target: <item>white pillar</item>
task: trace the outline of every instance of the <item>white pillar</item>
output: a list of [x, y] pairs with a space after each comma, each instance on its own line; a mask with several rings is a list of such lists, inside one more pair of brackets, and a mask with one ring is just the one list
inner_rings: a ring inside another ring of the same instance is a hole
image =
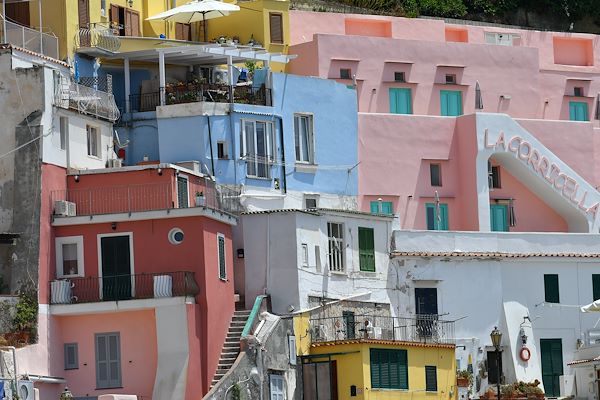
[[272, 79], [271, 75], [270, 62], [269, 60], [265, 60], [263, 63], [265, 70], [266, 68], [265, 85], [266, 106], [271, 106], [272, 104], [272, 91], [271, 93], [272, 85]]
[[166, 80], [165, 73], [165, 67], [164, 52], [160, 51], [159, 52], [159, 81], [160, 89], [159, 87], [160, 95], [160, 105], [163, 106], [166, 104], [165, 93]]
[[128, 113], [130, 112], [130, 63], [128, 58], [124, 58], [124, 70], [125, 92], [125, 112]]
[[229, 98], [230, 103], [234, 103], [234, 86], [235, 84], [233, 76], [233, 56], [227, 56], [227, 57], [228, 79], [230, 88], [229, 87], [229, 91], [230, 99]]
[[43, 26], [42, 9], [42, 5], [41, 0], [38, 0], [38, 4], [39, 22], [40, 42], [40, 53], [44, 55], [43, 36]]
[[3, 27], [3, 43], [8, 43], [7, 37], [7, 33], [6, 28], [7, 30], [6, 19], [6, 8], [5, 6], [6, 0], [3, 0], [2, 3], [2, 7]]

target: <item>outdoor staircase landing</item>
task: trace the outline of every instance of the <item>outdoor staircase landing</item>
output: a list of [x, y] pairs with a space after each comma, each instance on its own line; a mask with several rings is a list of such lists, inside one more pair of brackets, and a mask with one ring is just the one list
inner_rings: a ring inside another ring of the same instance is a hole
[[235, 361], [240, 351], [240, 341], [243, 330], [251, 311], [249, 310], [239, 310], [234, 312], [224, 344], [217, 369], [211, 384], [211, 390], [229, 370]]

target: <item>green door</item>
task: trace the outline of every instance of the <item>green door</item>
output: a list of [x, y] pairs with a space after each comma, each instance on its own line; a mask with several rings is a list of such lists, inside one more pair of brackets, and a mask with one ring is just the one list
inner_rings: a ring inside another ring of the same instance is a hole
[[491, 230], [494, 231], [505, 232], [509, 231], [508, 226], [508, 209], [507, 205], [502, 205], [494, 204], [490, 206], [490, 216]]
[[440, 91], [441, 111], [441, 116], [459, 116], [463, 114], [462, 103], [462, 94], [460, 91], [442, 90]]
[[571, 101], [569, 104], [570, 120], [575, 121], [589, 121], [588, 114], [588, 107], [587, 103], [583, 102]]
[[410, 88], [389, 88], [390, 108], [390, 113], [399, 114], [412, 114], [412, 97]]
[[435, 203], [426, 203], [426, 224], [428, 230], [449, 230], [448, 217], [448, 205], [439, 203], [439, 218], [437, 218], [436, 207]]
[[560, 395], [560, 376], [563, 375], [563, 368], [562, 345], [561, 339], [540, 339], [541, 356], [542, 376], [546, 397], [556, 397]]

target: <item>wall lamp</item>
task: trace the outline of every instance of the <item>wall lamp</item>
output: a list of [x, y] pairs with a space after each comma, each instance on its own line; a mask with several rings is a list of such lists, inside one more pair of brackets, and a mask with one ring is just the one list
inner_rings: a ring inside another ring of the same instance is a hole
[[157, 171], [158, 175], [161, 176], [162, 176], [163, 172], [162, 168], [158, 168]]
[[79, 182], [80, 178], [80, 175], [78, 174], [76, 174], [74, 178], [75, 182]]
[[112, 230], [116, 230], [117, 228], [117, 224], [116, 222], [112, 222], [111, 224], [111, 228]]
[[133, 7], [133, 5], [134, 1], [132, 0], [128, 0], [128, 3], [129, 7]]

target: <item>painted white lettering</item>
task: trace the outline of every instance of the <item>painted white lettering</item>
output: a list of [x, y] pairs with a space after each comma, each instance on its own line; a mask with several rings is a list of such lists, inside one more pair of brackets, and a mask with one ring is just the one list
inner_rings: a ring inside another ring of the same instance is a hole
[[[508, 150], [514, 153], [517, 153], [519, 144], [520, 144], [522, 140], [523, 139], [518, 136], [515, 136], [509, 141], [508, 146]], [[516, 148], [515, 146], [516, 143]]]
[[[519, 158], [523, 160], [527, 160], [530, 158], [531, 154], [531, 145], [526, 141], [522, 141], [518, 149], [518, 154]], [[528, 149], [525, 153], [524, 149]]]

